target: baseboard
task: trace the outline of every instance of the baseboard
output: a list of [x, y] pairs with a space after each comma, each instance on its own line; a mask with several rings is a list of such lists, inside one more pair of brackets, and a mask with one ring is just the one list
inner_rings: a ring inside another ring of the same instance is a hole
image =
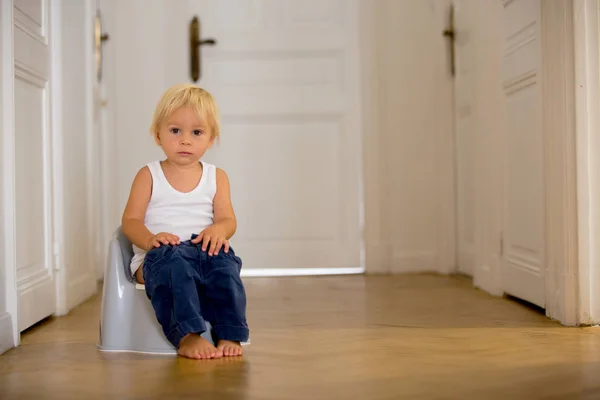
[[436, 252], [432, 251], [430, 252], [424, 252], [406, 253], [394, 254], [391, 261], [390, 272], [392, 274], [417, 273], [423, 273], [432, 272], [439, 273], [438, 261]]
[[90, 271], [90, 273], [84, 275], [68, 283], [67, 290], [67, 312], [71, 310], [84, 302], [97, 293], [97, 283], [95, 274]]
[[363, 274], [366, 271], [360, 267], [355, 268], [309, 268], [287, 269], [242, 269], [241, 274], [242, 277], [273, 277], [296, 276], [339, 275]]
[[13, 334], [12, 323], [12, 319], [9, 313], [0, 314], [0, 354], [2, 354], [14, 347]]
[[475, 265], [474, 269], [473, 280], [473, 286], [493, 296], [502, 296], [503, 294], [501, 276], [497, 273], [494, 270], [491, 265]]
[[391, 261], [390, 263], [391, 248], [388, 244], [376, 243], [366, 243], [365, 260], [365, 274], [385, 274], [389, 273]]

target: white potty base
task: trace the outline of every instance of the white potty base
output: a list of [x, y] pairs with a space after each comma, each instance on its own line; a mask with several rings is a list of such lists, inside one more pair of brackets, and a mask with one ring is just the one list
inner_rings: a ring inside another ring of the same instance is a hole
[[[151, 303], [143, 289], [143, 285], [136, 285], [131, 276], [126, 275], [133, 252], [131, 244], [119, 228], [115, 233], [109, 245], [109, 256], [104, 278], [98, 350], [102, 351], [146, 353], [144, 354], [177, 355], [176, 350], [165, 336], [160, 325], [156, 319]], [[207, 323], [207, 331], [201, 336], [213, 343], [210, 333], [210, 325]]]
[[[176, 355], [177, 351], [167, 339], [164, 334], [160, 325], [156, 319], [151, 303], [147, 296], [143, 285], [136, 284], [129, 270], [129, 264], [133, 254], [132, 246], [119, 227], [109, 245], [109, 255], [104, 277], [98, 349], [105, 352], [126, 352], [161, 355]], [[214, 345], [211, 333], [211, 325], [206, 321], [207, 329], [201, 336]], [[241, 344], [249, 345], [250, 341]]]

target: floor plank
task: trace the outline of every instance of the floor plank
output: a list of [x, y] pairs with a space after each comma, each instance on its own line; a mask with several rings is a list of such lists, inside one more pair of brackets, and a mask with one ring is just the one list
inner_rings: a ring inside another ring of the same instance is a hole
[[541, 312], [510, 300], [492, 297], [475, 289], [467, 278], [426, 275], [362, 277], [251, 278], [245, 279], [248, 295], [248, 313], [252, 342], [243, 358], [195, 361], [174, 357], [100, 353], [96, 350], [100, 297], [91, 299], [67, 316], [43, 322], [24, 334], [21, 346], [0, 357], [0, 399], [90, 399], [94, 398], [147, 399], [208, 398], [231, 399], [600, 399], [600, 328], [567, 328], [547, 319]]

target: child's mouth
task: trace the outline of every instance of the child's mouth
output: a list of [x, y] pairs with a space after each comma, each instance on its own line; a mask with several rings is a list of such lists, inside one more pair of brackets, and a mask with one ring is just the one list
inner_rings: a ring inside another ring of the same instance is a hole
[[184, 156], [188, 156], [192, 154], [188, 152], [187, 152], [178, 152], [179, 155]]

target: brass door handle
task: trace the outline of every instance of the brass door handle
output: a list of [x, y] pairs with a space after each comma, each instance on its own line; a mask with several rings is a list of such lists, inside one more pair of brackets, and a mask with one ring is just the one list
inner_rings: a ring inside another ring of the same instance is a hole
[[190, 65], [190, 72], [193, 82], [197, 82], [201, 75], [201, 65], [200, 46], [205, 45], [216, 45], [216, 40], [211, 38], [205, 39], [200, 39], [200, 23], [198, 17], [194, 16], [190, 23], [189, 30]]
[[443, 35], [448, 38], [450, 42], [451, 68], [451, 73], [454, 77], [456, 72], [455, 61], [455, 44], [456, 36], [455, 23], [454, 6], [452, 3], [450, 10], [450, 24], [449, 28], [443, 31]]
[[109, 40], [109, 35], [102, 32], [102, 22], [100, 12], [101, 11], [97, 10], [95, 21], [94, 37], [95, 51], [96, 67], [97, 77], [97, 81], [100, 82], [102, 78], [103, 56], [102, 50], [102, 46], [104, 42]]

